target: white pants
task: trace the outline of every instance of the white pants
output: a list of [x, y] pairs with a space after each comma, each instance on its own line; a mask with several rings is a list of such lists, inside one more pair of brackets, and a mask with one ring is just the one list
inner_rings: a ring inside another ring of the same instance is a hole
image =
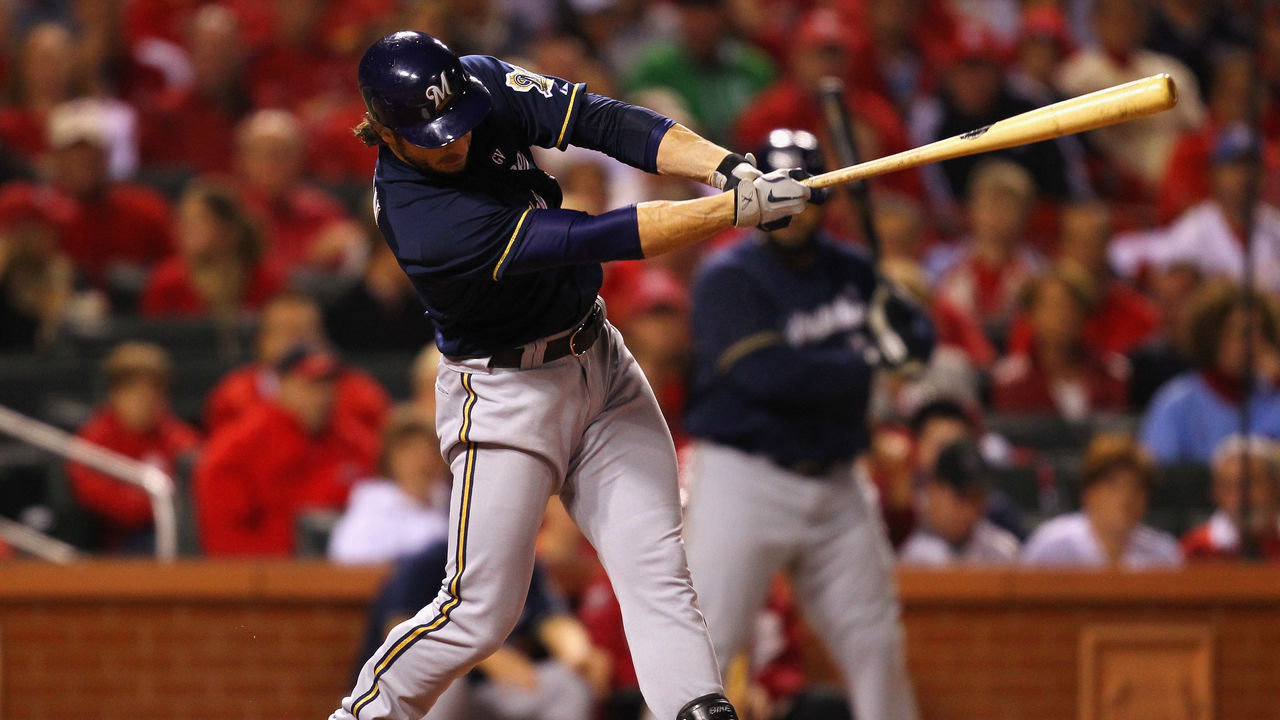
[[796, 597], [818, 637], [823, 639], [843, 673], [846, 688], [859, 720], [915, 720], [918, 715], [905, 664], [900, 612], [893, 575], [893, 556], [882, 521], [848, 464], [825, 477], [809, 478], [785, 470], [763, 457], [722, 445], [700, 442], [695, 449], [686, 522], [686, 544], [693, 581], [723, 670], [751, 642], [750, 631], [765, 601], [773, 576], [782, 569], [790, 572]]
[[449, 558], [445, 583], [434, 603], [395, 628], [362, 670], [355, 689], [331, 720], [420, 720], [454, 679], [496, 650], [514, 627], [523, 606], [532, 570], [536, 537], [548, 498], [558, 492], [572, 518], [595, 548], [617, 595], [641, 690], [649, 707], [663, 720], [673, 720], [681, 707], [699, 696], [723, 691], [704, 619], [696, 607], [682, 542], [675, 452], [670, 435], [648, 383], [615, 329], [607, 323], [595, 345], [581, 357], [565, 357], [549, 363], [531, 362], [526, 370], [489, 369], [485, 359], [442, 362], [437, 383], [437, 420], [442, 450], [453, 472]]

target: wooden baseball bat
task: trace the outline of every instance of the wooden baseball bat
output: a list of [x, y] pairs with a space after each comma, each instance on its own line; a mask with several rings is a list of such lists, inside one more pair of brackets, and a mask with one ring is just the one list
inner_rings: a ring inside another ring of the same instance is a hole
[[1079, 96], [1011, 117], [969, 132], [898, 153], [818, 175], [803, 181], [810, 187], [825, 187], [962, 156], [1027, 144], [1124, 122], [1167, 110], [1177, 103], [1177, 91], [1171, 76], [1162, 73]]

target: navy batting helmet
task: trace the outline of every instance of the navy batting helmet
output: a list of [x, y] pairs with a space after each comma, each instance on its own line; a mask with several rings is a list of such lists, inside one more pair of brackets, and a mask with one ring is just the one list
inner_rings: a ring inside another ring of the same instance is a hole
[[799, 168], [811, 175], [816, 175], [824, 172], [824, 159], [816, 138], [812, 133], [803, 130], [775, 129], [770, 132], [765, 144], [755, 152], [760, 170], [767, 173], [773, 170]]
[[411, 31], [402, 31], [387, 35], [376, 42], [366, 51], [359, 65], [358, 76], [361, 93], [369, 111], [376, 120], [416, 146], [427, 148], [443, 147], [463, 136], [481, 122], [492, 108], [490, 93], [479, 80], [465, 70], [457, 56], [441, 41], [428, 34]]

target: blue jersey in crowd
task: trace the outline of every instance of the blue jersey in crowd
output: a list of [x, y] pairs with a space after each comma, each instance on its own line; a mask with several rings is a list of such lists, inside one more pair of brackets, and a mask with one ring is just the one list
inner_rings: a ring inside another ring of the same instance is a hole
[[814, 262], [800, 269], [789, 265], [778, 251], [758, 236], [711, 257], [700, 271], [693, 291], [694, 367], [686, 415], [686, 429], [695, 436], [768, 456], [786, 468], [820, 468], [854, 457], [868, 445], [865, 417], [873, 371], [864, 354], [872, 342], [865, 326], [868, 304], [876, 283], [873, 266], [866, 256], [819, 234]]
[[[564, 148], [569, 142], [602, 151], [642, 169], [654, 171], [658, 144], [673, 122], [652, 112], [587, 93], [584, 85], [539, 75], [487, 56], [461, 57], [462, 66], [485, 85], [492, 97], [492, 110], [473, 132], [466, 170], [450, 175], [425, 172], [402, 161], [387, 146], [381, 149], [375, 174], [375, 214], [382, 233], [414, 285], [436, 329], [437, 343], [445, 355], [479, 357], [570, 328], [592, 307], [602, 280], [601, 261], [640, 257], [634, 207], [595, 217], [559, 208], [562, 193], [555, 179], [536, 167], [529, 147]], [[613, 242], [598, 242], [602, 225], [619, 231], [606, 234]]]

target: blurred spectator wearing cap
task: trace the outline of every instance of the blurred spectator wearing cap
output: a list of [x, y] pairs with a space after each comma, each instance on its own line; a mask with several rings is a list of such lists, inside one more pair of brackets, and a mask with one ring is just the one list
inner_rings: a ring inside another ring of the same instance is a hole
[[301, 123], [288, 110], [260, 110], [245, 118], [237, 129], [234, 164], [247, 204], [263, 220], [268, 249], [267, 257], [289, 271], [310, 270], [325, 274], [354, 274], [359, 271], [367, 248], [367, 241], [361, 228], [351, 220], [342, 204], [331, 194], [302, 182], [307, 143]]
[[615, 322], [626, 339], [632, 353], [652, 387], [678, 447], [682, 446], [688, 439], [682, 431], [680, 414], [685, 404], [685, 384], [692, 350], [689, 329], [689, 293], [671, 272], [657, 266], [643, 270], [624, 310], [616, 316]]
[[[1252, 55], [1243, 49], [1219, 57], [1214, 63], [1214, 79], [1208, 98], [1208, 120], [1202, 128], [1183, 131], [1178, 138], [1165, 169], [1157, 202], [1157, 220], [1162, 223], [1170, 222], [1188, 209], [1212, 196], [1212, 167], [1216, 148], [1224, 131], [1249, 122], [1248, 112], [1252, 94], [1259, 92], [1252, 84]], [[1262, 196], [1274, 204], [1280, 197], [1280, 178], [1277, 173], [1280, 162], [1280, 95], [1270, 96], [1264, 89], [1259, 97], [1263, 139], [1261, 158], [1264, 170], [1261, 179]]]
[[1000, 412], [1056, 415], [1078, 423], [1099, 412], [1119, 412], [1127, 406], [1128, 361], [1120, 354], [1101, 352], [1085, 340], [1083, 333], [1085, 322], [1093, 303], [1079, 272], [1061, 267], [1042, 275], [1027, 287], [1023, 302], [1030, 332], [1029, 348], [1006, 356], [993, 370], [992, 406]]
[[372, 249], [361, 279], [325, 307], [325, 323], [335, 344], [346, 351], [373, 352], [416, 352], [428, 344], [434, 344], [434, 327], [427, 317], [407, 275], [401, 268], [394, 254], [378, 233], [369, 233]]
[[1060, 9], [1049, 3], [1028, 3], [1022, 14], [1021, 32], [1017, 43], [1014, 61], [1007, 74], [1008, 83], [1015, 94], [1041, 106], [1063, 99], [1055, 84], [1058, 66], [1074, 49], [1065, 17]]
[[1246, 224], [1252, 214], [1252, 249], [1257, 287], [1268, 292], [1280, 292], [1280, 208], [1258, 200], [1250, 209], [1247, 188], [1250, 174], [1258, 161], [1259, 146], [1257, 136], [1244, 126], [1235, 126], [1220, 133], [1214, 152], [1212, 172], [1212, 197], [1186, 211], [1166, 231], [1137, 236], [1113, 246], [1111, 252], [1114, 263], [1128, 274], [1136, 274], [1146, 267], [1185, 263], [1195, 264], [1205, 275], [1226, 277], [1239, 282], [1243, 274]]
[[[198, 433], [171, 413], [168, 406], [169, 387], [172, 374], [172, 362], [165, 349], [150, 343], [126, 342], [115, 346], [104, 362], [107, 390], [106, 400], [76, 435], [82, 439], [173, 474], [181, 462], [195, 453], [200, 441]], [[114, 552], [147, 553], [154, 549], [154, 518], [150, 498], [143, 490], [80, 464], [71, 461], [66, 467], [76, 501], [88, 512], [96, 527], [97, 537], [92, 541], [94, 548]]]
[[384, 562], [420, 551], [447, 538], [450, 472], [438, 449], [439, 442], [434, 423], [418, 406], [404, 406], [393, 413], [382, 436], [378, 477], [358, 483], [352, 492], [344, 513], [333, 529], [328, 546], [328, 557], [335, 562], [348, 564]]
[[84, 79], [76, 63], [75, 41], [68, 28], [59, 23], [43, 22], [30, 27], [20, 41], [15, 62], [11, 68], [5, 106], [0, 108], [0, 142], [26, 162], [32, 164], [43, 155], [47, 147], [46, 123], [48, 116], [56, 106], [84, 92]]
[[775, 70], [770, 59], [761, 51], [732, 37], [725, 0], [679, 0], [680, 20], [679, 38], [672, 42], [665, 42], [654, 47], [637, 62], [626, 84], [633, 91], [657, 86], [673, 89], [688, 106], [700, 130], [707, 137], [722, 143], [727, 141], [734, 119], [774, 78]]
[[[933, 331], [926, 312], [877, 275], [870, 258], [836, 241], [822, 229], [824, 206], [813, 201], [784, 227], [757, 233], [708, 259], [700, 269], [693, 291], [694, 356], [685, 426], [695, 439], [685, 538], [690, 569], [722, 671], [752, 642], [751, 621], [763, 604], [770, 580], [780, 571], [789, 571], [808, 614], [843, 673], [843, 691], [861, 717], [909, 720], [919, 715], [903, 659], [903, 642], [888, 540], [853, 460], [868, 449], [867, 407], [874, 373], [924, 366], [933, 350]], [[814, 174], [822, 170], [822, 154], [815, 137], [806, 131], [778, 129], [758, 152], [761, 170], [795, 168]], [[894, 363], [887, 355], [889, 336], [901, 345], [903, 357]]]
[[256, 312], [272, 297], [284, 289], [285, 278], [279, 270], [263, 260], [263, 239], [254, 219], [250, 217], [237, 192], [229, 185], [197, 180], [188, 184], [177, 207], [177, 229], [178, 253], [162, 262], [150, 273], [139, 307], [144, 315], [194, 317], [210, 315], [221, 323], [235, 323], [247, 312]]
[[350, 69], [359, 55], [382, 31], [384, 24], [392, 20], [396, 6], [395, 0], [279, 0], [268, 4], [238, 0], [232, 4], [241, 16], [254, 25], [257, 32], [265, 34], [264, 41], [254, 54], [244, 77], [255, 108], [287, 108], [308, 122], [350, 95]]
[[113, 181], [108, 168], [108, 157], [113, 129], [112, 109], [94, 100], [83, 99], [60, 105], [50, 113], [48, 124], [49, 158], [48, 185], [69, 203], [72, 211], [60, 244], [76, 267], [97, 287], [109, 290], [127, 305], [137, 297], [148, 270], [172, 252], [168, 201], [155, 190], [138, 184]]
[[[1193, 561], [1239, 558], [1242, 554], [1240, 527], [1241, 519], [1256, 548], [1266, 560], [1280, 561], [1280, 449], [1274, 440], [1258, 436], [1232, 435], [1221, 442], [1214, 452], [1212, 494], [1216, 510], [1207, 522], [1190, 530], [1182, 537], [1181, 544], [1187, 559]], [[1249, 478], [1249, 499], [1247, 515], [1242, 518], [1245, 473]]]
[[[1081, 328], [1081, 339], [1098, 352], [1125, 354], [1149, 339], [1159, 326], [1160, 316], [1156, 305], [1132, 285], [1115, 277], [1109, 266], [1108, 247], [1111, 236], [1111, 211], [1105, 203], [1094, 201], [1065, 207], [1060, 215], [1058, 266], [1081, 288], [1087, 300], [1087, 314]], [[1031, 328], [1024, 314], [1015, 321], [1008, 340], [1009, 351], [1014, 353], [1030, 351], [1032, 343]]]
[[[256, 361], [232, 371], [210, 392], [205, 411], [204, 423], [206, 431], [212, 433], [255, 407], [273, 399], [279, 389], [278, 364], [289, 350], [299, 344], [323, 344], [326, 338], [319, 307], [313, 299], [303, 294], [286, 292], [272, 298], [262, 309], [256, 342]], [[356, 368], [342, 366], [336, 381], [336, 415], [350, 419], [376, 436], [381, 432], [390, 404], [386, 391], [368, 374]]]
[[250, 108], [250, 101], [242, 81], [246, 50], [240, 21], [228, 7], [210, 3], [199, 8], [190, 19], [184, 34], [184, 47], [190, 59], [192, 74], [191, 83], [169, 88], [144, 108], [142, 119], [142, 163], [148, 167], [206, 173], [213, 172], [226, 173], [232, 169], [235, 127]]
[[195, 471], [193, 489], [201, 545], [208, 555], [289, 555], [295, 550], [295, 526], [301, 513], [316, 510], [342, 510], [355, 481], [368, 477], [375, 464], [378, 437], [367, 428], [335, 412], [342, 366], [334, 355], [313, 345], [302, 344], [288, 349], [274, 367], [279, 386], [272, 399], [259, 405], [211, 433], [209, 444]]
[[1028, 566], [1145, 569], [1180, 566], [1183, 554], [1176, 539], [1164, 532], [1141, 524], [1146, 508], [1150, 489], [1157, 478], [1152, 460], [1131, 436], [1104, 434], [1095, 437], [1089, 444], [1081, 469], [1080, 491], [1082, 511], [1056, 517], [1039, 526], [1026, 543], [1021, 562]]
[[0, 350], [38, 350], [47, 347], [57, 336], [67, 317], [74, 290], [74, 270], [68, 258], [60, 249], [60, 240], [73, 211], [70, 203], [49, 189], [25, 184], [11, 184], [0, 190]]
[[1252, 432], [1269, 437], [1280, 437], [1280, 315], [1269, 296], [1251, 295], [1252, 317], [1246, 312], [1245, 299], [1237, 286], [1224, 282], [1206, 284], [1196, 295], [1188, 312], [1187, 350], [1195, 369], [1171, 379], [1154, 397], [1144, 421], [1141, 435], [1143, 443], [1160, 463], [1194, 462], [1208, 464], [1219, 442], [1240, 430], [1240, 406], [1244, 399], [1247, 346], [1252, 346], [1254, 375], [1250, 407]]
[[[939, 94], [914, 105], [910, 121], [913, 144], [919, 145], [962, 134], [1038, 107], [1037, 102], [1019, 95], [1004, 75], [1002, 50], [987, 33], [976, 28], [967, 28], [958, 34], [941, 76], [942, 82]], [[1083, 199], [1091, 194], [1078, 137], [1065, 137], [998, 151], [995, 156], [1019, 164], [1034, 177], [1039, 194], [1055, 201]], [[937, 212], [952, 215], [971, 191], [975, 169], [991, 160], [992, 152], [958, 158], [927, 166], [922, 170], [931, 202]]]
[[[926, 486], [934, 473], [943, 450], [954, 443], [963, 442], [977, 443], [985, 460], [994, 465], [1024, 464], [1029, 461], [1024, 450], [1012, 447], [1003, 437], [984, 431], [981, 407], [944, 395], [922, 404], [909, 418], [911, 471], [913, 478], [913, 488]], [[1002, 492], [991, 488], [987, 494], [985, 513], [987, 518], [998, 527], [1008, 531], [1020, 540], [1025, 538], [1026, 531], [1019, 508]], [[902, 527], [909, 531], [915, 528], [916, 510], [913, 496], [908, 496], [912, 503], [909, 516], [905, 507], [898, 514]]]
[[[850, 75], [852, 31], [836, 11], [819, 7], [800, 18], [794, 37], [789, 39], [789, 64], [787, 73], [753, 100], [744, 110], [738, 119], [734, 135], [739, 147], [754, 148], [765, 142], [770, 131], [778, 127], [804, 129], [822, 138], [827, 131], [818, 96], [821, 80], [825, 77], [846, 78]], [[861, 157], [869, 159], [908, 149], [906, 128], [900, 115], [890, 101], [857, 85], [848, 85], [845, 90], [846, 103], [854, 123], [854, 133]], [[918, 173], [913, 170], [877, 178], [877, 186], [916, 197], [923, 197], [923, 187]]]
[[933, 472], [923, 490], [921, 500], [922, 527], [908, 538], [899, 553], [899, 562], [912, 565], [944, 566], [956, 564], [987, 565], [1012, 564], [1016, 562], [1019, 550], [1019, 541], [1014, 535], [990, 522], [986, 517], [987, 499], [989, 491], [988, 468], [977, 446], [970, 442], [960, 441], [945, 447], [939, 455]]
[[948, 0], [870, 0], [864, 3], [842, 2], [854, 31], [854, 56], [851, 83], [889, 99], [900, 111], [905, 112], [918, 101], [935, 91], [937, 69], [945, 64], [945, 57], [957, 31], [957, 22]]
[[1075, 96], [1159, 73], [1169, 73], [1178, 88], [1178, 104], [1170, 110], [1145, 118], [1094, 131], [1089, 137], [1110, 166], [1119, 172], [1120, 182], [1131, 181], [1130, 194], [1142, 198], [1153, 197], [1177, 137], [1182, 131], [1200, 127], [1205, 120], [1205, 112], [1198, 85], [1192, 72], [1176, 58], [1146, 49], [1142, 46], [1147, 38], [1146, 4], [1138, 0], [1097, 0], [1093, 3], [1092, 20], [1099, 45], [1080, 50], [1065, 61], [1059, 69], [1057, 85], [1066, 95]]
[[986, 160], [972, 175], [967, 203], [970, 235], [958, 243], [934, 247], [926, 261], [926, 266], [936, 278], [935, 292], [938, 297], [976, 321], [997, 344], [1001, 344], [1022, 291], [1043, 265], [1042, 257], [1028, 245], [1026, 231], [1028, 214], [1036, 193], [1034, 181], [1024, 168], [1006, 160]]

